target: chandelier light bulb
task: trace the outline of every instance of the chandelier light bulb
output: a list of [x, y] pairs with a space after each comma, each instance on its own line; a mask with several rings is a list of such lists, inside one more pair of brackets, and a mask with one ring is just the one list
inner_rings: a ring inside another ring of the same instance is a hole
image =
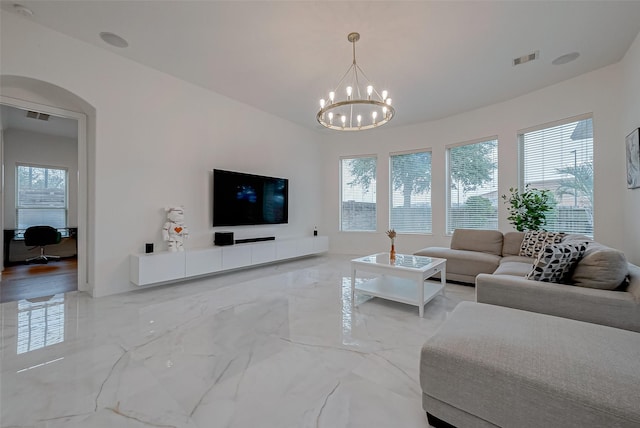
[[392, 101], [392, 100], [391, 98], [387, 98], [386, 100], [386, 104], [390, 106]]
[[371, 96], [373, 92], [373, 86], [369, 85], [368, 84], [367, 89], [368, 99], [371, 99]]
[[372, 114], [373, 122], [375, 125], [377, 116], [377, 111], [373, 111]]
[[334, 101], [335, 96], [335, 92], [331, 91], [329, 94], [329, 97], [332, 104]]
[[343, 115], [341, 117], [342, 126], [344, 127], [346, 123], [346, 117], [347, 116]]
[[385, 100], [386, 100], [388, 95], [388, 91], [387, 90], [383, 90], [382, 93], [382, 99]]
[[386, 106], [382, 108], [383, 116], [384, 117], [388, 116], [387, 115], [388, 109]]
[[362, 116], [361, 115], [357, 115], [357, 119], [358, 127], [362, 126], [361, 125]]
[[350, 98], [352, 94], [353, 88], [350, 86], [349, 85], [346, 89], [346, 91], [348, 98]]
[[329, 112], [328, 115], [330, 125], [331, 124], [333, 119], [333, 112]]
[[320, 99], [320, 104], [322, 110], [325, 106], [325, 99]]

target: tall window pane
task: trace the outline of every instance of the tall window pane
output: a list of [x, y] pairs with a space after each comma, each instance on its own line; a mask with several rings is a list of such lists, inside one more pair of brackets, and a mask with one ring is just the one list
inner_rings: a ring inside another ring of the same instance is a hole
[[16, 228], [23, 229], [37, 225], [47, 225], [57, 228], [65, 228], [67, 217], [67, 169], [50, 168], [30, 165], [18, 165], [16, 169], [17, 179], [16, 206], [17, 220]]
[[449, 188], [447, 214], [447, 232], [451, 233], [457, 228], [480, 229], [498, 229], [497, 211], [498, 201], [497, 139], [485, 141], [453, 147], [447, 149], [448, 157], [448, 172]]
[[593, 235], [593, 127], [591, 117], [534, 131], [520, 134], [519, 139], [521, 145], [523, 164], [524, 184], [533, 188], [550, 190], [555, 198], [555, 208], [547, 217], [546, 230]]
[[405, 154], [391, 155], [390, 161], [391, 165], [391, 198], [390, 227], [398, 232], [407, 233], [430, 233], [432, 229], [431, 186], [431, 152], [425, 151]]
[[359, 157], [355, 158], [341, 159], [341, 231], [375, 231], [377, 222], [376, 201], [376, 173], [377, 159], [374, 157]]

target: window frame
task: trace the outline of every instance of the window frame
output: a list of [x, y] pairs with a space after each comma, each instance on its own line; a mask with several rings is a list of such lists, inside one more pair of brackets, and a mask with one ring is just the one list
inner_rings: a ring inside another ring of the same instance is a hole
[[[389, 229], [394, 229], [391, 223], [392, 219], [392, 215], [391, 212], [393, 208], [393, 171], [392, 160], [393, 156], [409, 155], [419, 153], [430, 153], [431, 171], [431, 178], [429, 192], [431, 193], [433, 189], [433, 150], [432, 146], [427, 148], [420, 148], [416, 149], [392, 152], [389, 153], [388, 158], [389, 165], [388, 166], [388, 205], [388, 223]], [[427, 232], [411, 232], [399, 231], [398, 233], [409, 235], [433, 235], [433, 202], [430, 195], [431, 215], [431, 230]]]
[[[496, 190], [498, 197], [500, 192], [499, 179], [500, 174], [499, 159], [499, 141], [498, 134], [486, 137], [478, 138], [471, 140], [445, 145], [445, 193], [445, 236], [453, 236], [453, 230], [449, 231], [450, 227], [450, 218], [451, 198], [452, 194], [451, 187], [451, 149], [470, 145], [494, 141], [496, 142], [496, 171], [497, 175], [496, 182]], [[500, 216], [498, 211], [497, 216], [497, 227], [489, 230], [499, 230], [499, 220]]]
[[[15, 220], [14, 225], [17, 230], [23, 230], [19, 228], [19, 210], [64, 210], [64, 223], [63, 230], [69, 227], [68, 219], [69, 209], [69, 168], [64, 166], [58, 166], [21, 162], [16, 162], [14, 171], [15, 175]], [[19, 175], [19, 167], [38, 168], [43, 169], [64, 171], [65, 182], [64, 191], [64, 208], [38, 207], [40, 208], [28, 207], [22, 207], [19, 203], [20, 182]]]
[[[520, 192], [524, 191], [526, 185], [525, 180], [525, 163], [524, 136], [525, 134], [539, 131], [564, 125], [574, 122], [578, 122], [590, 119], [593, 127], [594, 121], [594, 114], [591, 112], [556, 120], [542, 124], [523, 129], [517, 131], [516, 136], [518, 155], [518, 189]], [[591, 207], [592, 223], [592, 234], [584, 234], [592, 238], [595, 234], [595, 188], [594, 186], [591, 197], [593, 202]], [[591, 147], [593, 175], [592, 178], [595, 184], [595, 131], [591, 138]], [[568, 231], [568, 233], [582, 233], [576, 232]]]
[[[339, 208], [338, 225], [338, 231], [346, 233], [377, 233], [378, 231], [379, 217], [378, 200], [379, 162], [379, 154], [359, 154], [357, 155], [350, 155], [340, 156], [338, 160], [339, 166], [339, 187], [338, 204]], [[375, 159], [376, 165], [375, 184], [376, 182], [375, 199], [375, 206], [376, 210], [375, 215], [375, 226], [373, 230], [347, 230], [343, 229], [343, 193], [344, 189], [343, 182], [343, 168], [345, 160], [350, 160], [359, 159], [362, 158], [370, 158]]]

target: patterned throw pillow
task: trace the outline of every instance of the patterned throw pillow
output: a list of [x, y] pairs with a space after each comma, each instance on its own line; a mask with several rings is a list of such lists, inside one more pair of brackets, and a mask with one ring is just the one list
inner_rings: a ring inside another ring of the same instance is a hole
[[543, 282], [566, 283], [569, 281], [573, 269], [585, 252], [587, 247], [587, 242], [581, 243], [573, 242], [564, 244], [554, 244], [546, 246], [540, 253], [531, 271], [526, 278]]
[[523, 239], [520, 249], [519, 255], [526, 257], [536, 258], [542, 249], [551, 244], [557, 244], [561, 242], [565, 235], [564, 233], [557, 232], [535, 231], [527, 231]]

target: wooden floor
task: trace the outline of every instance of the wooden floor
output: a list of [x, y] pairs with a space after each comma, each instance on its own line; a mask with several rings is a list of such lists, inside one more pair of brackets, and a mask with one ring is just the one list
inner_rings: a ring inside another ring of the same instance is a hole
[[30, 299], [47, 296], [77, 290], [77, 257], [55, 261], [51, 261], [47, 264], [41, 264], [21, 265], [6, 267], [2, 273], [2, 279], [0, 282], [0, 303], [25, 299]]

